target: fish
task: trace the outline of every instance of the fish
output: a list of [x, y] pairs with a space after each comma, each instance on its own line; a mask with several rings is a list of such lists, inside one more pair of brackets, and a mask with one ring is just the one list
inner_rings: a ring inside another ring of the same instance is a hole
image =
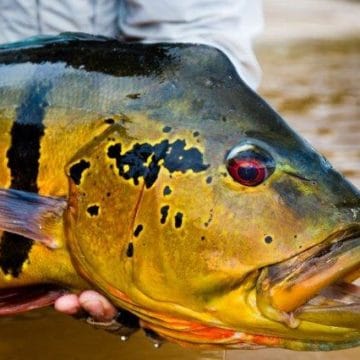
[[276, 347], [297, 350], [325, 351], [354, 347], [360, 345], [360, 293], [356, 281], [360, 273], [360, 191], [331, 166], [328, 160], [289, 127], [277, 112], [243, 82], [230, 61], [220, 50], [207, 45], [172, 43], [143, 44], [78, 33], [65, 33], [57, 36], [43, 36], [0, 46], [0, 315], [10, 315], [50, 305], [64, 293], [94, 289], [109, 298], [119, 309], [124, 321], [131, 319], [133, 325], [123, 326], [127, 330], [141, 326], [150, 337], [196, 348], [245, 349]]

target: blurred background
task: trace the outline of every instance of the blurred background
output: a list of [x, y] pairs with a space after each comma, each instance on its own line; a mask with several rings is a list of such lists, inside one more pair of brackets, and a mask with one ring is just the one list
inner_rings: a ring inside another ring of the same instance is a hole
[[[355, 184], [360, 188], [360, 112], [359, 108], [360, 90], [360, 1], [340, 0], [264, 0], [266, 26], [264, 34], [257, 41], [256, 50], [263, 72], [263, 79], [260, 94], [300, 133], [306, 138]], [[141, 332], [124, 344], [119, 338], [101, 331], [97, 331], [78, 321], [56, 313], [51, 308], [16, 317], [0, 319], [0, 359], [13, 360], [27, 359], [32, 360], [44, 359], [99, 360], [107, 359], [128, 360], [152, 359], [191, 360], [223, 359], [230, 360], [244, 359], [249, 360], [255, 359], [278, 360], [291, 358], [293, 360], [351, 360], [360, 359], [360, 348], [328, 353], [301, 353], [282, 350], [235, 351], [219, 352], [202, 352], [180, 348], [176, 345], [166, 344], [157, 351]]]
[[304, 136], [356, 185], [360, 187], [360, 75], [360, 0], [300, 0], [292, 2], [281, 0], [265, 0], [265, 30], [257, 44], [257, 55], [263, 71], [263, 76], [260, 94], [300, 133]]

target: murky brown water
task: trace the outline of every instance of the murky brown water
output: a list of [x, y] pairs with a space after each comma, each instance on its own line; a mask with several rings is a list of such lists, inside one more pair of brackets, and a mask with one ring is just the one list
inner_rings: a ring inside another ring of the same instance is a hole
[[[313, 42], [300, 42], [292, 45], [262, 46], [259, 50], [259, 56], [264, 72], [264, 80], [260, 92], [289, 122], [300, 133], [304, 136], [356, 185], [360, 187], [360, 128], [359, 111], [360, 74], [359, 69], [360, 39]], [[181, 348], [175, 345], [167, 344], [157, 351], [142, 334], [136, 335], [126, 343], [122, 343], [119, 338], [90, 328], [85, 324], [54, 312], [48, 309], [8, 319], [0, 319], [0, 359], [12, 360], [65, 359], [83, 360], [122, 359], [140, 360], [147, 359], [175, 359], [190, 360], [223, 359], [224, 352], [200, 352]], [[239, 351], [230, 351], [225, 354], [227, 360], [245, 359], [250, 360], [254, 359], [279, 360], [291, 358], [293, 360], [354, 360], [360, 358], [360, 348], [327, 353], [298, 353], [281, 350]]]
[[355, 184], [359, 187], [360, 183], [360, 76], [359, 72], [360, 62], [360, 38], [351, 38], [344, 40], [301, 42], [288, 46], [277, 45], [275, 49], [264, 46], [259, 50], [259, 56], [264, 72], [264, 77], [260, 92], [282, 115], [290, 124], [294, 128], [306, 138], [333, 163], [334, 167], [340, 170]]

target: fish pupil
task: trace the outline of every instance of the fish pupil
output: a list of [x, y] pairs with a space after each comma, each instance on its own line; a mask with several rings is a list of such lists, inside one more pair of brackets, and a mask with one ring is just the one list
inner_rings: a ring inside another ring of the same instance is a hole
[[239, 177], [247, 181], [254, 181], [259, 175], [259, 170], [253, 165], [249, 165], [251, 166], [239, 167], [238, 172]]

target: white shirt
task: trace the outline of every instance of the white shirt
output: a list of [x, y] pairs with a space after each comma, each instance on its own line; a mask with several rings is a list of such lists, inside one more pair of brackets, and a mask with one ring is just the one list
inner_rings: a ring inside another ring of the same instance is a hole
[[251, 47], [253, 37], [263, 29], [262, 0], [111, 0], [0, 0], [0, 43], [11, 42], [39, 34], [55, 34], [66, 31], [83, 32], [108, 36], [114, 36], [122, 34], [128, 37], [140, 38], [144, 42], [189, 42], [206, 44], [214, 46], [222, 50], [228, 56], [235, 66], [239, 74], [250, 87], [255, 88], [259, 85], [260, 71]]

